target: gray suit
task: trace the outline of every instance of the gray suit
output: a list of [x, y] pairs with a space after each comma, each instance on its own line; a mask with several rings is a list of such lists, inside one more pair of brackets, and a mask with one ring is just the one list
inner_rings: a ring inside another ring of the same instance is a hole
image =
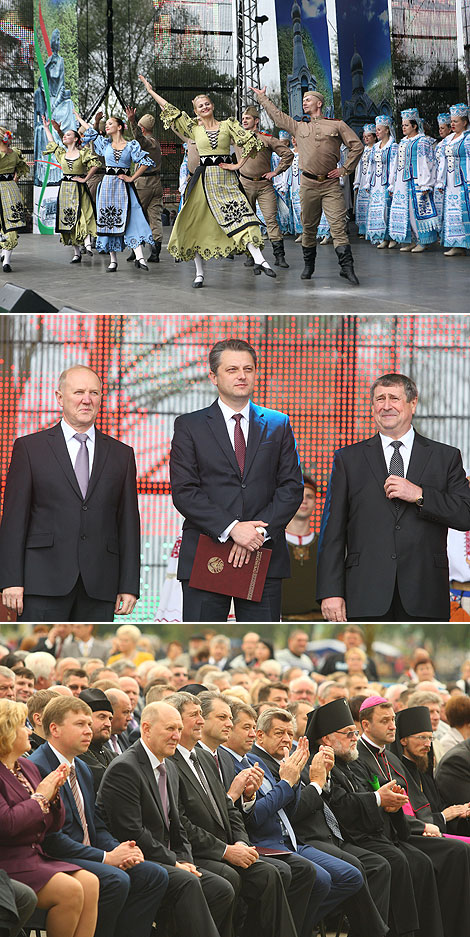
[[[110, 653], [110, 646], [109, 642], [100, 640], [93, 637], [91, 648], [87, 656], [89, 658], [100, 658], [106, 664]], [[77, 658], [83, 658], [83, 656], [80, 652], [79, 643], [74, 639], [67, 647], [66, 656]]]

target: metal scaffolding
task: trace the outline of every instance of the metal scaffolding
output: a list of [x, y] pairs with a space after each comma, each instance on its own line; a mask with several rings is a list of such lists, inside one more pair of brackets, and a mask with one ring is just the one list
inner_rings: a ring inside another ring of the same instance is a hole
[[257, 17], [257, 0], [237, 0], [237, 116], [240, 121], [243, 108], [253, 95], [248, 91], [251, 86], [259, 87], [260, 79], [260, 62], [258, 54], [258, 24], [262, 18]]

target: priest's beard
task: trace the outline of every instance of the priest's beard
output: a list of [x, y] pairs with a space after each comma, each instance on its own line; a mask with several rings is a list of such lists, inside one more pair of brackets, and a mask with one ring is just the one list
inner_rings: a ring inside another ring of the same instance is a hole
[[339, 756], [341, 760], [347, 763], [351, 763], [356, 761], [359, 757], [359, 753], [356, 747], [354, 750], [344, 753]]
[[419, 771], [423, 774], [427, 772], [429, 764], [428, 759], [428, 755], [412, 755], [405, 751], [405, 753], [410, 760], [414, 763]]

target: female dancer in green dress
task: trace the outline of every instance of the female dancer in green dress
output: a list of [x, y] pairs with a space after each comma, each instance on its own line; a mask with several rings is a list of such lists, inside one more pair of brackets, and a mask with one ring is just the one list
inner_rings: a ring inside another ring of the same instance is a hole
[[[244, 253], [248, 250], [255, 261], [254, 274], [264, 273], [271, 277], [277, 276], [262, 254], [263, 240], [258, 219], [252, 210], [241, 187], [236, 173], [250, 156], [262, 148], [262, 141], [232, 118], [220, 121], [215, 120], [213, 103], [207, 95], [200, 94], [192, 101], [196, 118], [192, 118], [169, 103], [153, 90], [149, 82], [140, 74], [143, 84], [162, 109], [161, 118], [165, 129], [172, 128], [196, 143], [201, 161], [186, 189], [183, 206], [175, 221], [167, 248], [176, 260], [195, 261], [196, 273], [192, 286], [199, 289], [204, 283], [203, 259], [227, 257], [234, 252]], [[230, 161], [230, 147], [233, 142], [242, 147], [242, 157], [237, 164]]]
[[12, 250], [17, 246], [18, 240], [17, 230], [25, 226], [25, 213], [24, 204], [17, 183], [18, 178], [28, 175], [29, 167], [20, 151], [15, 147], [11, 146], [12, 133], [0, 125], [0, 247], [3, 272], [7, 273], [11, 272], [10, 260]]
[[43, 116], [43, 124], [48, 143], [44, 155], [53, 154], [62, 169], [63, 175], [60, 184], [57, 202], [55, 231], [60, 234], [62, 243], [66, 245], [71, 244], [74, 248], [74, 255], [70, 262], [76, 264], [81, 262], [80, 245], [85, 245], [87, 256], [92, 256], [91, 239], [96, 237], [96, 220], [93, 206], [86, 183], [101, 165], [100, 161], [89, 147], [81, 147], [80, 136], [75, 130], [64, 131], [61, 144], [56, 143], [51, 133], [45, 116]]

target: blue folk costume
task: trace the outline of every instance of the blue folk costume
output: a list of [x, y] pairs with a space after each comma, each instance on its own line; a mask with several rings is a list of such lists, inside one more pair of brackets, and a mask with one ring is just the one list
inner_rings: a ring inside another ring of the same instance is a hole
[[[470, 132], [467, 130], [458, 135], [454, 133], [446, 138], [442, 157], [439, 163], [437, 185], [440, 189], [444, 188], [444, 200], [443, 219], [441, 235], [441, 243], [446, 247], [470, 248]], [[468, 107], [464, 105], [454, 105], [456, 116], [468, 116]]]
[[94, 130], [89, 128], [82, 139], [84, 143], [93, 142], [96, 153], [105, 158], [106, 170], [97, 192], [96, 204], [97, 222], [97, 250], [102, 253], [121, 252], [126, 248], [134, 249], [144, 243], [154, 244], [151, 229], [145, 216], [133, 183], [127, 183], [117, 178], [118, 174], [129, 175], [132, 161], [138, 167], [143, 166], [152, 167], [156, 164], [141, 148], [136, 140], [129, 141], [123, 150], [114, 150], [110, 141], [102, 137]]
[[[444, 205], [444, 188], [438, 188], [437, 183], [434, 192], [434, 199], [438, 216], [439, 233], [441, 234], [442, 229]], [[435, 147], [434, 153], [437, 165], [437, 174], [439, 177], [439, 169], [441, 161], [445, 159], [444, 149], [449, 140], [449, 136], [439, 140]], [[437, 114], [437, 122], [439, 126], [447, 124], [450, 128], [451, 118], [450, 112]]]
[[[273, 177], [272, 182], [275, 190], [277, 202], [277, 208], [276, 219], [282, 234], [290, 234], [295, 233], [292, 224], [290, 197], [291, 164], [285, 171]], [[281, 158], [277, 153], [272, 152], [271, 161], [271, 170], [275, 171], [279, 165]], [[279, 139], [283, 139], [286, 144], [290, 145], [290, 135], [287, 131], [279, 130]]]
[[[390, 212], [392, 201], [392, 196], [390, 188], [393, 184], [396, 170], [398, 146], [391, 135], [384, 147], [378, 142], [373, 145], [369, 163], [367, 181], [370, 193], [366, 229], [366, 239], [374, 243], [380, 243], [391, 239], [389, 228]], [[391, 121], [387, 125], [391, 127]]]
[[[356, 168], [353, 188], [356, 193], [355, 212], [355, 221], [358, 228], [358, 234], [364, 236], [366, 232], [368, 210], [369, 198], [369, 190], [367, 187], [367, 181], [369, 161], [374, 144], [370, 145], [365, 145], [361, 158]], [[375, 124], [365, 124], [363, 128], [363, 135], [367, 133], [371, 133], [375, 134]]]
[[289, 198], [291, 221], [292, 233], [296, 235], [302, 234], [303, 229], [301, 217], [300, 192], [300, 186], [301, 170], [299, 166], [299, 153], [295, 152], [293, 161], [289, 169]]
[[[395, 178], [392, 182], [393, 195], [390, 213], [390, 238], [402, 244], [409, 243], [413, 238], [418, 243], [425, 245], [433, 243], [438, 239], [438, 218], [433, 196], [436, 172], [436, 163], [431, 139], [426, 137], [420, 129], [415, 137], [401, 139], [398, 147]], [[414, 108], [402, 112], [402, 118], [420, 121], [418, 111]]]

